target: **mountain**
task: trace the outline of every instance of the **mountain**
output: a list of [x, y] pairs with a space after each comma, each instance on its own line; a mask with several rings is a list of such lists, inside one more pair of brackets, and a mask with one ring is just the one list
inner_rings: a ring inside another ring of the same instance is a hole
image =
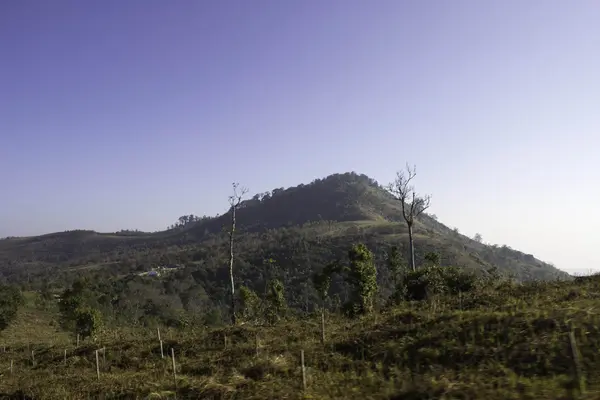
[[[237, 326], [204, 328], [208, 325], [224, 325], [228, 318], [228, 237], [223, 231], [229, 224], [228, 215], [201, 219], [158, 233], [124, 232], [105, 234], [89, 231], [76, 231], [0, 241], [0, 273], [4, 279], [38, 292], [25, 291], [20, 312], [2, 334], [3, 341], [18, 367], [20, 382], [28, 378], [28, 394], [36, 398], [64, 398], [64, 393], [76, 393], [94, 397], [109, 395], [125, 397], [171, 395], [162, 388], [173, 388], [171, 378], [164, 376], [160, 363], [161, 343], [150, 338], [158, 325], [166, 348], [178, 356], [178, 398], [221, 398], [235, 392], [238, 398], [329, 398], [418, 399], [443, 397], [500, 399], [527, 393], [530, 398], [573, 398], [582, 381], [590, 394], [598, 385], [591, 375], [600, 364], [597, 353], [599, 326], [589, 315], [597, 301], [598, 276], [525, 284], [489, 279], [462, 292], [468, 274], [455, 275], [459, 295], [448, 292], [418, 301], [388, 302], [392, 279], [383, 258], [391, 245], [399, 245], [405, 254], [407, 235], [397, 202], [371, 178], [353, 173], [334, 175], [312, 183], [256, 196], [244, 202], [237, 215], [241, 228], [236, 238], [235, 282], [255, 290], [257, 298], [267, 299], [264, 282], [275, 276], [283, 282], [288, 308], [279, 322], [270, 325], [243, 314]], [[494, 266], [521, 279], [569, 278], [566, 274], [528, 255], [506, 247], [488, 246], [455, 232], [429, 215], [423, 215], [415, 226], [417, 261], [420, 265], [427, 252], [438, 251], [443, 264], [483, 271]], [[333, 276], [330, 298], [325, 301], [325, 346], [321, 341], [321, 316], [313, 311], [322, 304], [312, 287], [311, 274], [333, 260], [345, 261], [350, 245], [364, 241], [375, 255], [378, 275], [380, 313], [347, 319], [340, 311], [348, 292], [343, 280]], [[95, 341], [86, 340], [73, 350], [74, 331], [64, 324], [61, 304], [82, 304], [100, 313], [104, 325]], [[108, 352], [107, 363], [98, 382], [94, 363], [99, 342]], [[4, 378], [2, 392], [22, 399], [22, 386]], [[573, 342], [577, 345], [584, 369], [571, 368]], [[301, 389], [300, 358], [306, 360], [307, 390]], [[254, 315], [270, 313], [258, 299]], [[83, 368], [80, 379], [67, 379]], [[145, 274], [151, 268], [161, 276]], [[35, 364], [30, 361], [35, 348]]]
[[[383, 260], [391, 245], [398, 245], [403, 254], [407, 254], [407, 231], [398, 202], [374, 180], [362, 174], [345, 173], [332, 175], [308, 184], [259, 194], [241, 203], [237, 216], [239, 230], [236, 239], [236, 278], [240, 283], [260, 290], [274, 273], [284, 281], [294, 306], [308, 309], [317, 297], [310, 283], [311, 274], [333, 260], [344, 260], [352, 243], [363, 242], [373, 251], [377, 264], [382, 296], [389, 294], [391, 278]], [[227, 291], [227, 230], [230, 222], [228, 214], [216, 217], [204, 218], [176, 228], [154, 233], [131, 231], [115, 233], [99, 233], [92, 231], [72, 231], [31, 237], [0, 239], [0, 273], [4, 281], [35, 286], [49, 283], [60, 288], [86, 273], [96, 279], [122, 278], [146, 271], [160, 265], [176, 264], [187, 267], [174, 274], [171, 291], [176, 293], [201, 289], [213, 304], [221, 302]], [[442, 265], [454, 265], [473, 270], [488, 270], [493, 267], [520, 280], [569, 278], [569, 275], [534, 257], [506, 246], [492, 246], [477, 242], [440, 223], [431, 215], [422, 215], [414, 224], [417, 266], [422, 263], [427, 252], [440, 253]], [[334, 281], [334, 289], [343, 294], [343, 283]]]

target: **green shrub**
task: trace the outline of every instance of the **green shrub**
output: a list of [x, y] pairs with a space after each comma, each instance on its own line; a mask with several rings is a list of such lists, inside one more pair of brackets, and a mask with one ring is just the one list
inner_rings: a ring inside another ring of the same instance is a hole
[[352, 303], [351, 308], [358, 314], [368, 314], [373, 312], [375, 296], [378, 290], [377, 281], [377, 271], [373, 259], [373, 253], [362, 243], [353, 246], [348, 253], [350, 264], [349, 268], [347, 269], [346, 280], [352, 288]]
[[241, 286], [239, 292], [239, 304], [237, 308], [239, 313], [239, 317], [246, 322], [254, 322], [258, 319], [260, 315], [261, 301], [257, 294], [252, 290], [245, 286]]
[[76, 332], [84, 339], [88, 337], [94, 337], [99, 331], [102, 323], [102, 319], [101, 314], [98, 310], [91, 308], [79, 308], [75, 313], [75, 320]]
[[433, 295], [455, 295], [462, 293], [475, 292], [480, 286], [480, 280], [475, 274], [456, 267], [443, 267], [431, 265], [427, 267], [422, 268], [407, 273], [403, 281], [396, 290], [401, 292], [405, 300], [424, 300]]
[[287, 309], [287, 303], [285, 299], [284, 286], [280, 280], [275, 279], [270, 281], [269, 281], [267, 294], [265, 300], [265, 310], [267, 321], [272, 324], [276, 323], [280, 318], [284, 317]]

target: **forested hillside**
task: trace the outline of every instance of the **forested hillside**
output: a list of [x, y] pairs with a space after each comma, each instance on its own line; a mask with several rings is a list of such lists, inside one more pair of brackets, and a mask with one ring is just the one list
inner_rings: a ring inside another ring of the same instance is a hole
[[[0, 241], [0, 273], [5, 282], [18, 284], [27, 289], [58, 291], [70, 286], [77, 278], [88, 278], [94, 289], [106, 294], [104, 303], [97, 305], [106, 313], [130, 320], [157, 319], [174, 323], [183, 315], [217, 319], [227, 312], [228, 280], [228, 232], [229, 214], [213, 218], [184, 216], [169, 230], [153, 233], [127, 231], [105, 234], [88, 231], [72, 231], [25, 238], [11, 238]], [[370, 177], [354, 173], [334, 174], [307, 184], [256, 195], [242, 202], [237, 212], [238, 231], [236, 235], [234, 268], [236, 282], [259, 292], [264, 292], [268, 281], [275, 277], [283, 283], [290, 308], [305, 312], [312, 310], [317, 302], [317, 295], [310, 282], [312, 274], [333, 261], [345, 263], [348, 250], [354, 243], [365, 243], [374, 255], [380, 289], [379, 300], [386, 299], [393, 289], [391, 273], [385, 261], [391, 246], [397, 246], [403, 258], [407, 257], [407, 229], [402, 216], [399, 202]], [[422, 265], [427, 254], [436, 253], [442, 266], [455, 266], [483, 273], [493, 268], [518, 280], [568, 278], [566, 274], [526, 254], [504, 246], [489, 246], [464, 236], [440, 223], [432, 215], [422, 214], [415, 223], [416, 263]], [[342, 304], [347, 300], [347, 286], [339, 279], [333, 282], [333, 303]], [[144, 273], [165, 265], [179, 266], [163, 276], [139, 276]]]
[[[182, 216], [165, 231], [150, 233], [127, 231], [105, 234], [87, 230], [0, 240], [0, 345], [0, 361], [10, 361], [10, 370], [0, 389], [9, 398], [133, 398], [264, 398], [369, 398], [386, 400], [404, 398], [548, 398], [552, 393], [564, 398], [599, 387], [593, 373], [597, 364], [592, 340], [586, 342], [583, 332], [595, 332], [598, 324], [588, 322], [588, 309], [596, 298], [596, 277], [575, 280], [551, 266], [507, 246], [490, 246], [460, 234], [424, 212], [416, 216], [413, 227], [416, 269], [410, 265], [408, 230], [400, 202], [364, 174], [337, 174], [308, 184], [232, 201], [235, 218], [233, 273], [236, 291], [232, 298], [229, 266], [231, 214], [214, 217]], [[563, 366], [574, 360], [563, 337], [576, 327], [584, 362], [572, 369]], [[509, 397], [516, 392], [526, 397]]]

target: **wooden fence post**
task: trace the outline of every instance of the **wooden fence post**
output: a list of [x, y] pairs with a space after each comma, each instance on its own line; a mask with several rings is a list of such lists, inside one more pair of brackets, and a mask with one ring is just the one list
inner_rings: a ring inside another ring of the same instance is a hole
[[67, 349], [65, 349], [64, 352], [64, 363], [66, 367], [67, 364]]
[[575, 373], [575, 377], [576, 377], [580, 393], [580, 395], [584, 395], [586, 391], [585, 378], [583, 374], [579, 351], [577, 345], [574, 331], [571, 327], [571, 331], [569, 333], [570, 344], [572, 355]]
[[99, 359], [98, 350], [95, 350], [96, 366], [97, 378], [99, 382], [100, 379], [100, 374], [99, 363]]
[[164, 360], [164, 357], [163, 342], [161, 338], [160, 327], [157, 327], [157, 335], [160, 345], [161, 358], [163, 358]]
[[256, 356], [258, 359], [259, 355], [259, 340], [258, 333], [256, 333], [255, 338], [255, 346]]
[[10, 363], [10, 373], [12, 376], [13, 372], [13, 361], [11, 358]]
[[173, 371], [173, 376], [175, 388], [177, 388], [177, 383], [176, 368], [176, 364], [174, 350], [172, 347], [171, 350], [172, 363]]
[[324, 308], [322, 308], [321, 313], [321, 342], [324, 346], [326, 338], [325, 333], [325, 312]]
[[306, 377], [305, 366], [304, 351], [302, 348], [301, 353], [301, 364], [302, 378], [302, 382], [303, 390], [306, 390]]

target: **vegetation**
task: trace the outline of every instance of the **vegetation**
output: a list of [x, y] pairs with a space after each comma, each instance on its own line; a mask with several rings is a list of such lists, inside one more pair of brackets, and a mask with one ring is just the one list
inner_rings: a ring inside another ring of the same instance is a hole
[[244, 286], [242, 286], [239, 291], [239, 298], [240, 306], [236, 308], [239, 310], [239, 314], [243, 322], [255, 322], [260, 318], [262, 306], [261, 300], [256, 293], [252, 290]]
[[284, 291], [285, 291], [283, 283], [279, 279], [274, 279], [269, 282], [267, 291], [265, 313], [265, 319], [270, 324], [274, 324], [284, 317], [287, 309], [287, 304]]
[[[399, 173], [394, 196], [368, 177], [354, 173], [340, 174], [287, 190], [279, 189], [244, 200], [246, 190], [234, 185], [228, 214], [214, 218], [186, 215], [166, 231], [149, 233], [128, 230], [112, 234], [74, 231], [29, 238], [11, 238], [0, 241], [0, 329], [0, 345], [9, 347], [0, 362], [13, 362], [14, 372], [0, 383], [0, 389], [12, 397], [51, 398], [172, 398], [278, 398], [517, 398], [569, 398], [592, 394], [596, 387], [593, 373], [599, 362], [590, 347], [599, 343], [585, 333], [598, 330], [585, 310], [594, 306], [596, 278], [574, 280], [551, 266], [508, 247], [490, 246], [458, 234], [425, 213], [430, 198], [417, 196], [410, 184], [415, 170], [408, 168], [408, 178]], [[307, 389], [302, 389], [300, 350], [306, 355]], [[161, 345], [165, 356], [173, 349], [178, 365], [173, 378], [172, 363], [161, 357]], [[101, 379], [96, 376], [97, 349], [103, 349]], [[160, 327], [162, 344], [155, 333]]]
[[415, 254], [413, 232], [413, 226], [416, 219], [430, 207], [430, 195], [420, 196], [416, 193], [412, 182], [416, 175], [416, 166], [411, 168], [407, 163], [406, 170], [406, 174], [402, 171], [397, 172], [396, 179], [388, 187], [388, 191], [399, 201], [401, 208], [403, 217], [407, 225], [409, 241], [410, 260], [412, 271], [416, 270]]
[[[260, 296], [260, 313], [265, 311], [265, 296], [271, 283], [277, 279], [285, 290], [286, 304], [289, 311], [307, 315], [321, 308], [335, 310], [352, 301], [356, 289], [344, 273], [331, 275], [325, 299], [320, 291], [312, 285], [313, 275], [333, 265], [352, 265], [347, 254], [354, 244], [363, 243], [372, 254], [372, 263], [376, 270], [377, 290], [370, 301], [376, 307], [386, 304], [393, 293], [401, 294], [399, 283], [411, 262], [409, 233], [399, 201], [376, 182], [363, 175], [349, 173], [335, 175], [290, 189], [279, 189], [244, 200], [245, 190], [236, 188], [230, 201], [230, 212], [215, 218], [188, 216], [181, 217], [176, 229], [153, 233], [101, 234], [89, 231], [73, 231], [28, 238], [13, 238], [0, 241], [0, 282], [19, 286], [21, 290], [44, 293], [45, 299], [63, 295], [61, 325], [70, 332], [75, 332], [75, 313], [79, 305], [98, 310], [106, 327], [133, 324], [152, 326], [157, 323], [175, 327], [191, 323], [217, 325], [234, 317], [232, 310], [240, 304], [235, 286], [243, 286]], [[424, 212], [412, 218], [415, 263], [426, 265], [428, 254], [438, 254], [437, 266], [459, 266], [468, 271], [486, 271], [495, 266], [502, 276], [512, 276], [518, 280], [569, 278], [566, 274], [528, 255], [503, 246], [489, 246], [456, 233]], [[86, 281], [85, 289], [72, 286]]]
[[368, 314], [373, 311], [375, 303], [375, 296], [378, 290], [377, 283], [377, 271], [373, 262], [373, 253], [363, 244], [353, 245], [348, 254], [350, 265], [347, 271], [347, 280], [352, 290], [350, 307], [352, 308], [351, 315], [362, 314]]
[[6, 329], [9, 325], [15, 318], [19, 307], [23, 302], [23, 298], [21, 292], [17, 288], [10, 286], [0, 286], [0, 331]]
[[102, 319], [101, 315], [98, 310], [88, 307], [83, 308], [77, 308], [75, 315], [75, 321], [76, 333], [84, 339], [89, 338], [95, 338], [99, 331], [102, 323]]
[[[156, 330], [148, 328], [115, 328], [101, 331], [95, 344], [87, 340], [76, 346], [72, 337], [64, 336], [50, 324], [55, 315], [35, 308], [32, 294], [15, 322], [1, 335], [7, 353], [0, 353], [0, 362], [6, 367], [13, 359], [13, 374], [6, 372], [0, 382], [0, 391], [16, 398], [64, 399], [70, 398], [199, 398], [278, 399], [282, 398], [355, 399], [424, 399], [437, 398], [534, 399], [597, 399], [600, 387], [596, 372], [600, 366], [600, 319], [592, 311], [598, 303], [600, 278], [595, 276], [574, 281], [517, 283], [493, 275], [482, 277], [467, 274], [457, 278], [461, 271], [440, 267], [425, 267], [409, 273], [406, 281], [407, 297], [421, 299], [383, 308], [367, 315], [350, 318], [331, 313], [327, 321], [328, 337], [324, 346], [319, 339], [319, 324], [317, 316], [291, 317], [271, 325], [258, 321], [234, 327], [211, 328], [199, 326], [160, 329], [166, 353], [175, 350], [177, 379], [173, 379], [170, 359], [161, 359]], [[100, 381], [96, 377], [95, 350], [106, 347], [106, 364], [100, 359]], [[306, 390], [302, 389], [300, 350], [304, 350], [307, 381]], [[35, 350], [35, 365], [28, 349]], [[27, 325], [34, 314], [37, 324]]]
[[229, 198], [231, 220], [231, 224], [229, 232], [229, 266], [230, 288], [231, 289], [230, 296], [231, 312], [232, 324], [236, 325], [236, 301], [235, 294], [234, 265], [234, 238], [236, 226], [236, 212], [239, 207], [244, 195], [248, 190], [244, 188], [239, 189], [239, 183], [233, 183], [233, 193]]

